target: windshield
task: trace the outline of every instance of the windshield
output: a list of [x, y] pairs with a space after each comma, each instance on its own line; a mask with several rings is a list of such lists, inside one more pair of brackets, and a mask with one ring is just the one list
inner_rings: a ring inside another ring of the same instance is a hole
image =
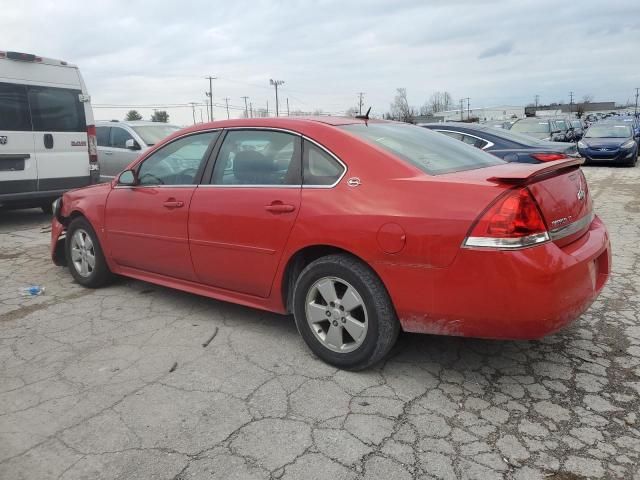
[[506, 162], [476, 148], [459, 141], [421, 127], [411, 125], [384, 123], [374, 123], [370, 124], [354, 124], [341, 127], [365, 141], [385, 150], [415, 166], [426, 173], [433, 175], [468, 170], [502, 164]]
[[181, 129], [177, 126], [164, 124], [160, 124], [156, 125], [148, 125], [132, 126], [133, 130], [138, 134], [147, 146], [151, 146], [154, 145], [173, 133]]
[[582, 124], [581, 124], [580, 120], [575, 120], [571, 122], [574, 128], [582, 128]]
[[555, 123], [558, 128], [563, 131], [567, 131], [568, 129], [568, 128], [564, 120], [555, 120]]
[[549, 121], [518, 121], [512, 125], [511, 130], [516, 132], [535, 133], [549, 133]]
[[585, 137], [588, 138], [624, 138], [631, 137], [632, 133], [631, 128], [627, 125], [592, 125], [587, 131]]

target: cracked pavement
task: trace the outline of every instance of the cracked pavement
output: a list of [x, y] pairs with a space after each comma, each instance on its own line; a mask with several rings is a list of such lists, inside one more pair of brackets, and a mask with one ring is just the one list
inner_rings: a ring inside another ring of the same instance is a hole
[[[299, 337], [292, 318], [257, 311], [123, 278], [101, 290], [87, 290], [75, 284], [67, 270], [52, 265], [48, 252], [48, 218], [35, 210], [0, 212], [0, 479], [299, 479], [557, 479], [603, 478], [640, 479], [640, 248], [640, 168], [584, 167], [598, 212], [610, 230], [613, 246], [613, 275], [600, 297], [572, 327], [540, 341], [508, 342], [403, 334], [386, 363], [359, 374], [337, 370], [314, 358]], [[33, 282], [46, 286], [45, 296], [22, 298], [18, 289]]]

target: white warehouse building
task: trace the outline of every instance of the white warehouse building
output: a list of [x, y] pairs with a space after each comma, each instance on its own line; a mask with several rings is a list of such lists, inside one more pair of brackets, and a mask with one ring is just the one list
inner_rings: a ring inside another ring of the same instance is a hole
[[481, 122], [488, 121], [504, 121], [517, 118], [523, 118], [525, 115], [524, 106], [504, 106], [498, 106], [478, 108], [472, 108], [468, 111], [467, 109], [460, 110], [460, 109], [446, 111], [437, 113], [436, 116], [443, 117], [443, 121], [459, 121], [463, 119], [476, 118]]

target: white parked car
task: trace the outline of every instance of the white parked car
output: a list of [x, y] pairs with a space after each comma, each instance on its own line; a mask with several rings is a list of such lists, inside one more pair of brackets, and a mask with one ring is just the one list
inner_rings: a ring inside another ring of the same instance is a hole
[[102, 180], [111, 180], [122, 171], [143, 152], [179, 129], [180, 127], [164, 123], [145, 121], [98, 121], [96, 125], [97, 133], [98, 156]]
[[67, 190], [95, 183], [99, 178], [94, 120], [88, 92], [78, 67], [64, 61], [18, 52], [0, 51], [0, 206], [27, 207], [41, 206], [45, 211], [50, 211], [52, 201]]

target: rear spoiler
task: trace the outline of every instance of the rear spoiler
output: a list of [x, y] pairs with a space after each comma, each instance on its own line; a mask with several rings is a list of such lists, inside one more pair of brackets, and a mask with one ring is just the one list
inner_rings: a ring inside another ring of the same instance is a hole
[[583, 164], [584, 158], [573, 158], [565, 160], [565, 159], [548, 162], [541, 164], [509, 163], [502, 168], [500, 174], [486, 179], [489, 181], [497, 183], [505, 183], [520, 184], [529, 183], [542, 177], [558, 174], [561, 170], [573, 169]]

